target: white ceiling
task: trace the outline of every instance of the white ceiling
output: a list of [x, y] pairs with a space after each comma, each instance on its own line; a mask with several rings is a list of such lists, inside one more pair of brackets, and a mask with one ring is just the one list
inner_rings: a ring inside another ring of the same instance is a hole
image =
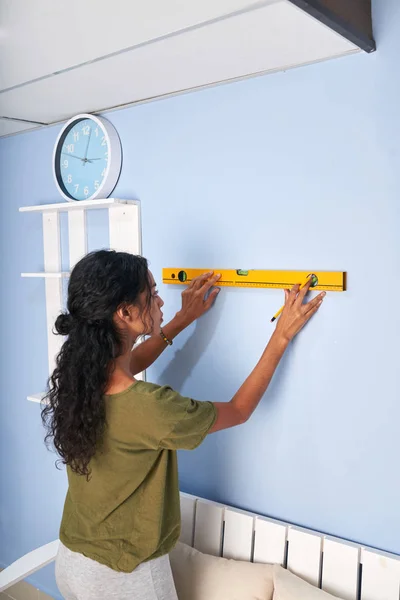
[[66, 0], [0, 0], [1, 46], [0, 71], [0, 90], [4, 89], [120, 51], [209, 21], [259, 3], [246, 0], [206, 0], [188, 2], [183, 0]]
[[22, 122], [15, 121], [7, 119], [0, 118], [0, 137], [6, 136], [12, 134], [21, 132], [26, 131], [37, 128], [37, 126], [33, 124]]
[[[77, 113], [98, 111], [260, 73], [284, 69], [358, 51], [355, 46], [293, 5], [287, 0], [263, 0], [256, 2], [245, 0], [200, 0], [189, 2], [181, 0], [112, 0], [70, 0], [64, 3], [57, 0], [0, 0], [0, 116], [48, 124], [63, 120]], [[0, 120], [0, 136], [32, 128], [35, 124]]]

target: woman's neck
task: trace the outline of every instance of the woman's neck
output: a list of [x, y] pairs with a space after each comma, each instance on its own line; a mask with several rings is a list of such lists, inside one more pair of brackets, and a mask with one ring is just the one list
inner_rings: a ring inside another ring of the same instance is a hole
[[128, 388], [135, 380], [130, 369], [130, 351], [116, 358], [114, 368], [110, 375], [106, 388], [105, 393], [110, 394], [118, 393]]

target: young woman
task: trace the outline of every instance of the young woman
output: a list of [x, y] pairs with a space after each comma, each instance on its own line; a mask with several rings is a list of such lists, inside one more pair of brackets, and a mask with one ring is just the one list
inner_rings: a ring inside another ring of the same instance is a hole
[[[72, 270], [68, 290], [67, 312], [58, 316], [55, 326], [57, 332], [67, 337], [57, 359], [57, 364], [49, 383], [48, 402], [41, 415], [47, 428], [47, 441], [52, 440], [62, 462], [67, 465], [69, 486], [60, 530], [60, 548], [56, 563], [56, 577], [59, 588], [66, 600], [177, 600], [168, 554], [178, 540], [180, 532], [180, 509], [176, 449], [195, 449], [208, 434], [244, 423], [248, 420], [266, 391], [277, 366], [291, 340], [319, 308], [325, 294], [321, 294], [308, 303], [303, 303], [309, 285], [300, 291], [298, 286], [285, 293], [285, 307], [270, 341], [254, 370], [229, 402], [200, 402], [180, 395], [169, 387], [136, 380], [135, 375], [148, 368], [182, 330], [210, 309], [219, 291], [215, 286], [220, 276], [208, 273], [194, 280], [182, 294], [182, 307], [173, 319], [162, 328], [162, 302], [145, 258], [120, 252], [104, 250], [86, 255]], [[132, 350], [136, 340], [143, 335], [151, 336]]]

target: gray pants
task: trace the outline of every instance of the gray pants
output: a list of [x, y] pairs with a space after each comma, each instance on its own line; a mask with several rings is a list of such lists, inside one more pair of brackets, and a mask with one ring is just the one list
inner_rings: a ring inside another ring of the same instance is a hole
[[140, 564], [132, 573], [124, 573], [115, 571], [106, 566], [75, 552], [71, 551], [61, 543], [56, 561], [56, 579], [59, 589], [65, 600], [178, 600], [173, 579], [168, 555]]

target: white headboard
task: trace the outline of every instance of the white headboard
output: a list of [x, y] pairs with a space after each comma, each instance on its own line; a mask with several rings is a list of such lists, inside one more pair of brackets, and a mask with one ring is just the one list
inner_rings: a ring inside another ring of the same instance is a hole
[[182, 531], [180, 540], [205, 553], [248, 561], [272, 563], [280, 564], [310, 583], [346, 600], [400, 600], [400, 556], [383, 552], [262, 516], [181, 493]]

